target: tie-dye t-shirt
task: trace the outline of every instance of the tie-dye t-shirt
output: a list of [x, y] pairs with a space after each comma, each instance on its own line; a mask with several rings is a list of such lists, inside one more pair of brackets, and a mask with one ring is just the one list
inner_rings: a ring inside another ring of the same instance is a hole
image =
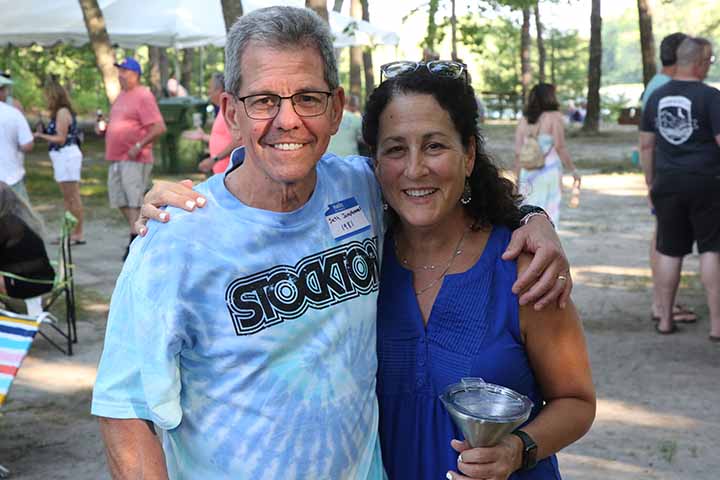
[[383, 233], [380, 195], [370, 167], [362, 157], [339, 158], [327, 154], [317, 165], [317, 185], [309, 201], [296, 212], [280, 213], [246, 207], [224, 187], [224, 175], [216, 175], [196, 188], [208, 198], [208, 205], [191, 213], [169, 208], [173, 220], [168, 225], [150, 224], [147, 236], [134, 242], [113, 294], [104, 348], [93, 396], [92, 414], [105, 417], [148, 419], [160, 428], [170, 477], [187, 479], [256, 478], [379, 479], [384, 477], [377, 435], [378, 409], [375, 393], [376, 357], [376, 305]]

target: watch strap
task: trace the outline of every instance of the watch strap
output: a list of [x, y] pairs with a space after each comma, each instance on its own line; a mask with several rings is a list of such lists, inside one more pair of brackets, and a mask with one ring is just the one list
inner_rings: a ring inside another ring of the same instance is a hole
[[521, 430], [516, 430], [511, 433], [517, 436], [521, 439], [523, 446], [522, 463], [521, 470], [528, 470], [534, 468], [537, 463], [537, 445], [529, 434]]
[[555, 227], [554, 223], [547, 212], [542, 208], [537, 206], [531, 205], [523, 205], [519, 207], [520, 221], [518, 226], [523, 226], [527, 224], [529, 220], [535, 216], [542, 215]]

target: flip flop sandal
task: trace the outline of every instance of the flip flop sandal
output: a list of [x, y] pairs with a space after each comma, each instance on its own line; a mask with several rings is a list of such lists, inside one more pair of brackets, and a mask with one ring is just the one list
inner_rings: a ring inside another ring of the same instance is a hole
[[711, 342], [716, 343], [720, 343], [720, 336], [716, 336], [710, 335], [708, 337]]
[[[696, 323], [698, 319], [698, 315], [693, 311], [683, 306], [678, 304], [673, 309], [673, 321], [677, 323], [682, 323], [687, 324]], [[660, 318], [651, 314], [651, 320], [656, 323], [659, 322]]]
[[698, 319], [698, 315], [691, 309], [679, 303], [674, 306], [673, 311], [673, 321], [680, 323], [695, 323]]
[[658, 334], [664, 335], [668, 335], [676, 333], [679, 329], [678, 328], [675, 324], [673, 324], [671, 329], [669, 330], [661, 330], [657, 324], [655, 327], [655, 329]]
[[72, 240], [70, 241], [70, 245], [73, 246], [83, 245], [87, 244], [87, 242], [86, 240], [82, 240], [76, 239], [78, 240]]

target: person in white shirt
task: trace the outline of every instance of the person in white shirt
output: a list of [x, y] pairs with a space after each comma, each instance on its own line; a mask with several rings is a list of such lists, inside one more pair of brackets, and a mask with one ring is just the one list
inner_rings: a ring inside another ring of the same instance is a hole
[[14, 82], [5, 76], [0, 76], [0, 181], [4, 182], [10, 186], [14, 192], [29, 202], [29, 198], [23, 181], [25, 176], [24, 161], [24, 153], [30, 152], [33, 147], [33, 136], [27, 121], [19, 110], [5, 103], [8, 93], [7, 88]]

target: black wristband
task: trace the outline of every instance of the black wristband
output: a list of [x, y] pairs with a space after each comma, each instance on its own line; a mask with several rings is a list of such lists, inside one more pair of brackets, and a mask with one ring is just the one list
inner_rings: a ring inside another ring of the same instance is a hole
[[520, 470], [528, 470], [534, 468], [537, 463], [537, 445], [532, 438], [525, 432], [519, 429], [512, 432], [512, 434], [518, 436], [521, 440], [523, 444], [522, 465]]
[[554, 224], [548, 213], [542, 208], [537, 206], [531, 205], [523, 205], [519, 207], [519, 213], [520, 217], [519, 226], [525, 226], [531, 217], [538, 215], [543, 215], [549, 221], [551, 225], [555, 228]]
[[519, 213], [521, 218], [531, 213], [542, 213], [546, 215], [547, 215], [547, 212], [542, 208], [537, 206], [531, 205], [521, 205], [519, 208]]

